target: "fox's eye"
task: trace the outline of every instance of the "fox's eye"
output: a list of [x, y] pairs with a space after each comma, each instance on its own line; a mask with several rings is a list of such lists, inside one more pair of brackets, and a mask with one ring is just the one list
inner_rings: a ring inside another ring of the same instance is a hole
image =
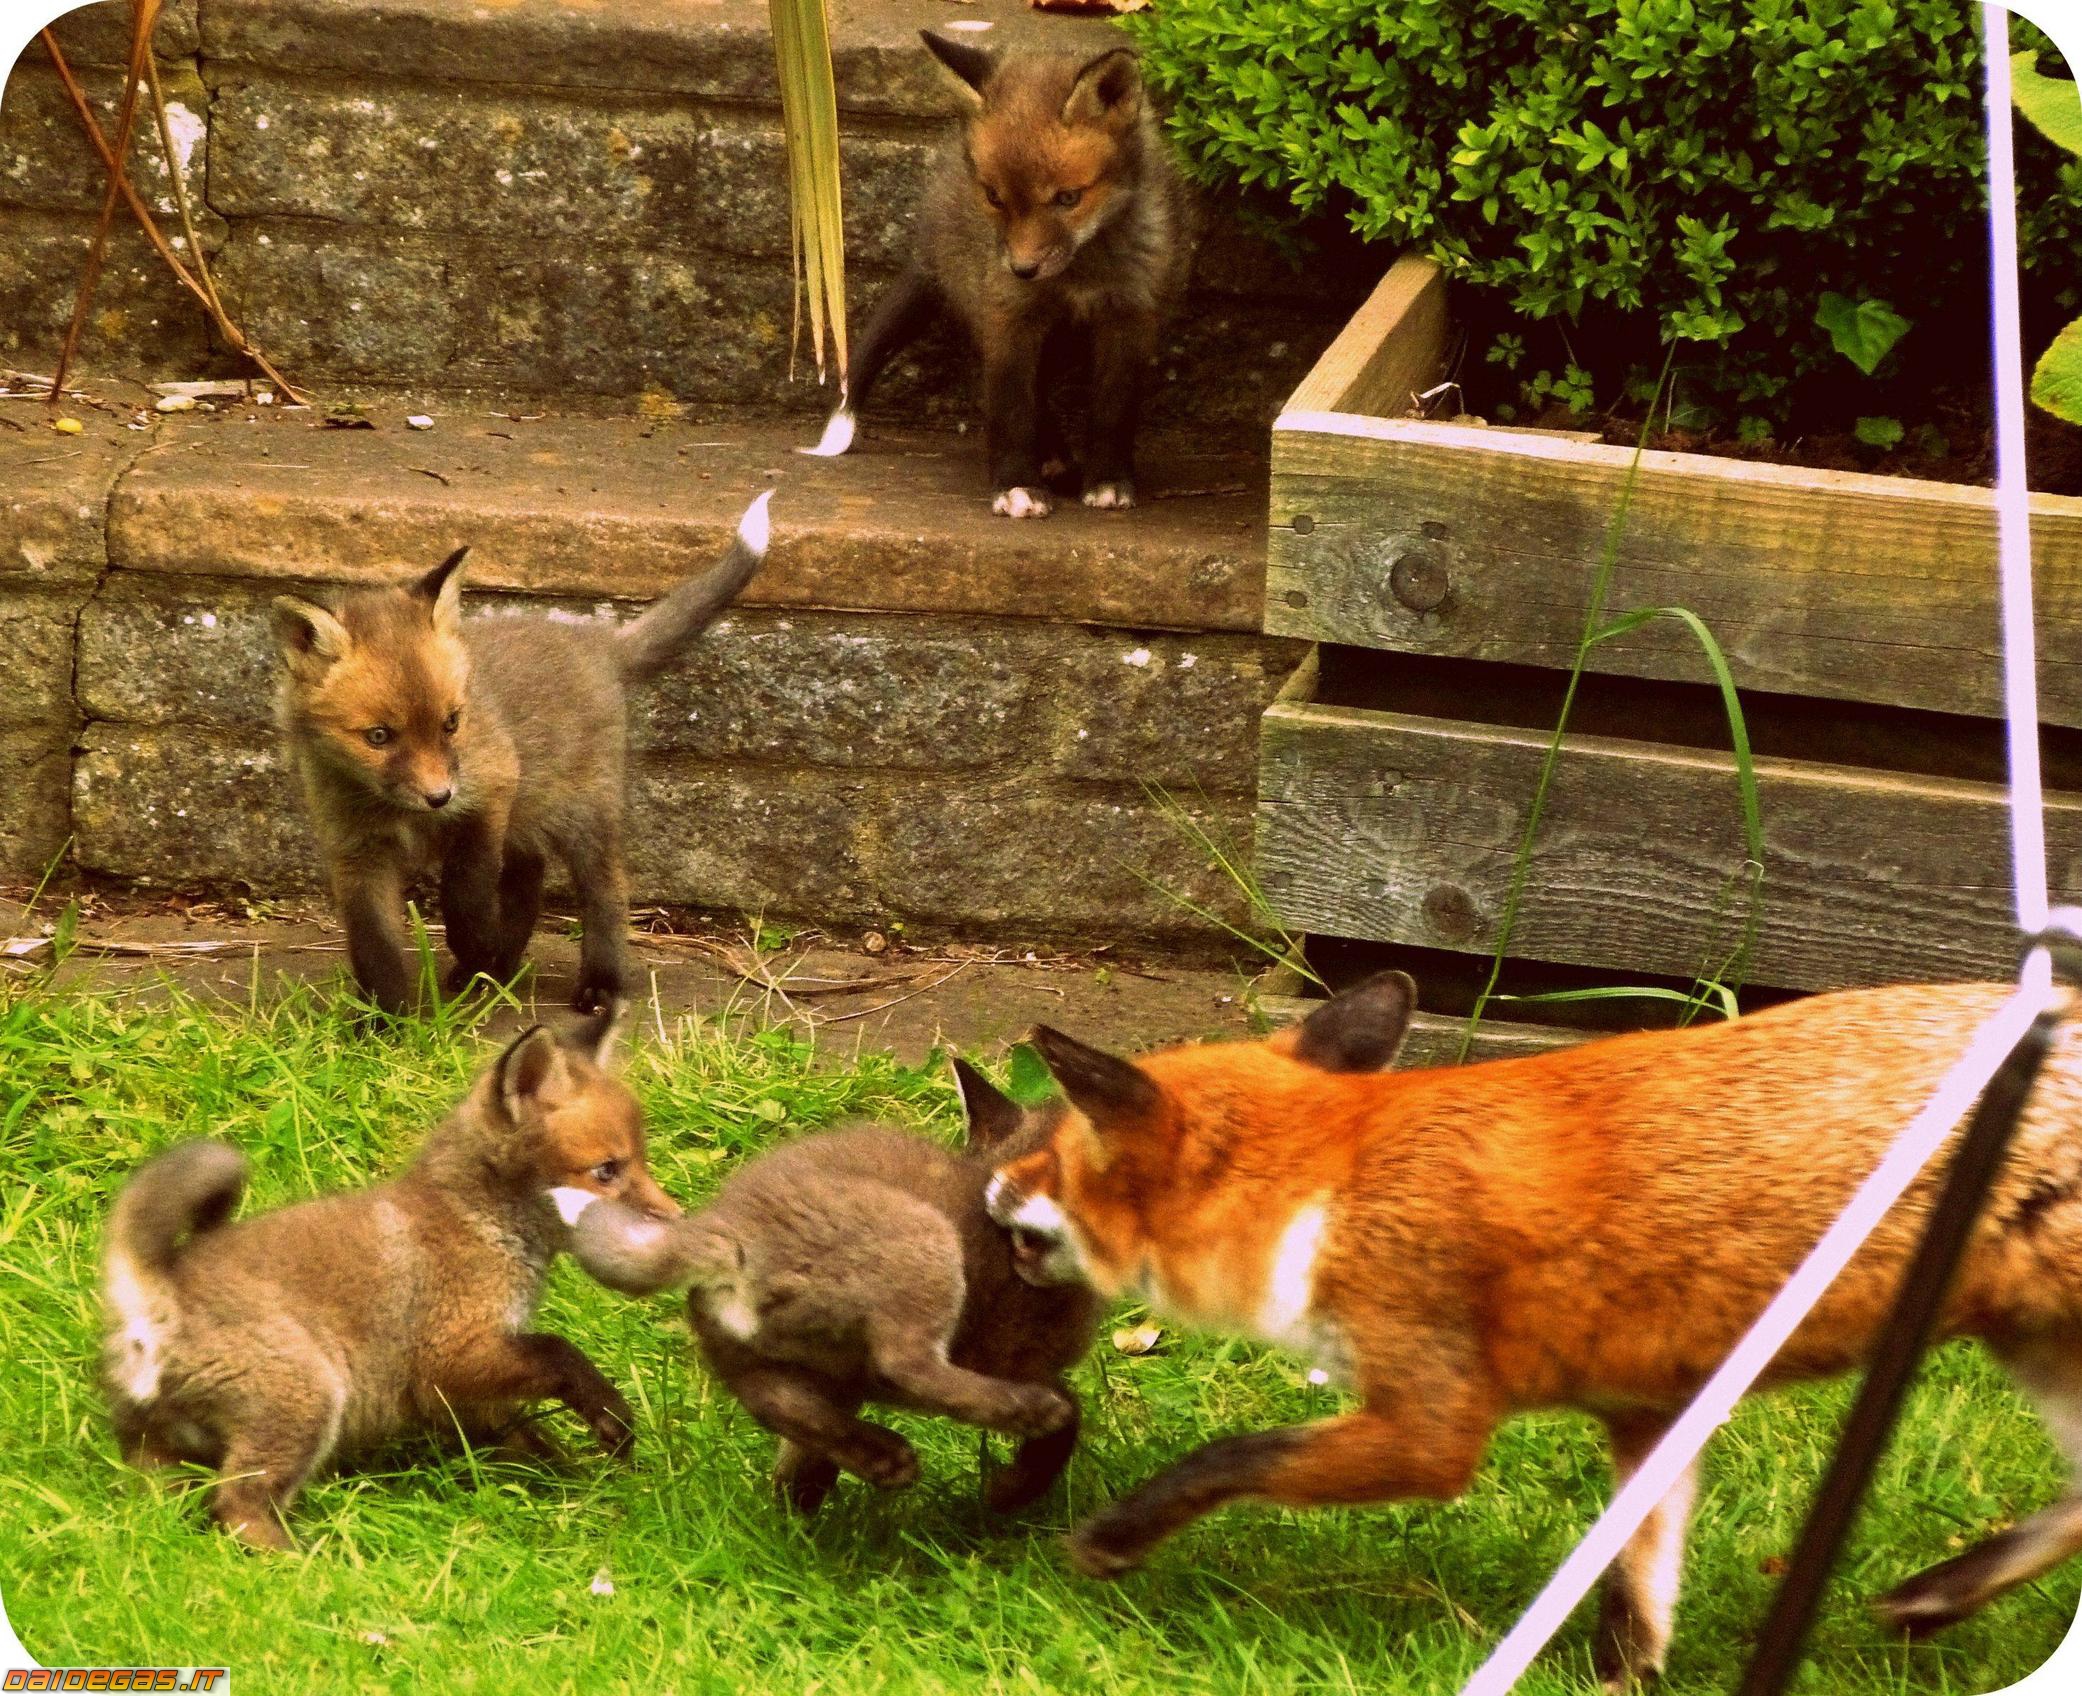
[[1086, 191], [1075, 188], [1065, 188], [1056, 193], [1053, 198], [1056, 206], [1067, 209], [1076, 206]]
[[591, 1168], [590, 1175], [598, 1182], [605, 1184], [614, 1182], [622, 1172], [623, 1162], [619, 1159], [608, 1159]]
[[459, 726], [462, 708], [458, 707], [449, 713], [443, 723], [444, 734], [451, 735], [455, 734]]
[[378, 725], [365, 730], [363, 733], [365, 741], [372, 747], [383, 747], [392, 740], [393, 732], [388, 726]]
[[1003, 202], [999, 194], [991, 187], [984, 185], [982, 191], [988, 205], [995, 210], [1002, 210]]

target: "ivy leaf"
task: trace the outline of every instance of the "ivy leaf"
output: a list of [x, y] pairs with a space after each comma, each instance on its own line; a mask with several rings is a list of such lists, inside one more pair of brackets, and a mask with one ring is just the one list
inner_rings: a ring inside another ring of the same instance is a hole
[[1828, 334], [1835, 349], [1870, 377], [1884, 357], [1908, 330], [1911, 323], [1894, 311], [1888, 302], [1872, 299], [1855, 302], [1840, 294], [1830, 292], [1822, 294], [1813, 321]]
[[1897, 418], [1883, 416], [1861, 416], [1855, 421], [1854, 434], [1859, 442], [1878, 449], [1889, 449], [1899, 444], [1905, 436], [1904, 426]]
[[2078, 319], [2060, 332], [2038, 362], [2032, 377], [2031, 397], [2035, 403], [2053, 415], [2073, 424], [2082, 424], [2082, 319]]
[[2078, 96], [2078, 83], [2041, 76], [2036, 69], [2036, 55], [2028, 50], [2012, 55], [2013, 102], [2026, 119], [2049, 140], [2071, 154], [2082, 155], [2082, 96]]

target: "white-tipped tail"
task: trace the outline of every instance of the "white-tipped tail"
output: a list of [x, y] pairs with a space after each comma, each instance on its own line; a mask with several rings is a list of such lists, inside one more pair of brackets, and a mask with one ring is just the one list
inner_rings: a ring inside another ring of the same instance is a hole
[[771, 531], [769, 507], [774, 491], [769, 490], [760, 495], [749, 505], [741, 519], [737, 532], [739, 540], [753, 556], [763, 559], [768, 549]]
[[837, 457], [847, 452], [853, 443], [856, 431], [856, 419], [849, 406], [842, 404], [829, 418], [816, 446], [796, 450], [804, 455], [820, 457]]

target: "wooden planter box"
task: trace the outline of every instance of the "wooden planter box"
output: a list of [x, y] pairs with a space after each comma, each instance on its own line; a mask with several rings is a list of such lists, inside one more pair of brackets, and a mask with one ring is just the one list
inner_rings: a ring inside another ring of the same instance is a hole
[[[1417, 421], [1411, 401], [1441, 375], [1449, 331], [1445, 279], [1427, 260], [1400, 261], [1292, 397], [1274, 428], [1266, 630], [1322, 644], [1264, 716], [1257, 873], [1281, 917], [1308, 932], [1485, 954], [1492, 948], [1519, 835], [1633, 451], [1553, 433]], [[2013, 973], [1992, 495], [1978, 488], [1654, 452], [1643, 457], [1606, 611], [1689, 606], [1723, 644], [1751, 719], [1767, 841], [1763, 925], [1749, 981], [1789, 989]], [[1547, 808], [1512, 954], [1630, 977], [1689, 977], [1733, 921], [1743, 857], [1733, 759], [1705, 657], [1680, 623], [1665, 619], [1597, 648]], [[2035, 496], [2033, 532], [2054, 898], [2082, 893], [2082, 499]]]

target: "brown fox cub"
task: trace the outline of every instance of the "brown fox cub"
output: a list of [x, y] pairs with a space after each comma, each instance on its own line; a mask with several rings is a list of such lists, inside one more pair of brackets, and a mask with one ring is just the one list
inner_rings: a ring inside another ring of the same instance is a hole
[[335, 610], [287, 596], [276, 600], [276, 630], [285, 665], [277, 713], [287, 749], [300, 773], [347, 939], [350, 969], [364, 994], [386, 1012], [403, 1012], [412, 992], [401, 915], [406, 886], [426, 865], [439, 865], [440, 907], [453, 960], [451, 989], [480, 974], [503, 983], [519, 968], [537, 920], [548, 860], [562, 861], [577, 896], [583, 932], [575, 1005], [588, 1013], [608, 1005], [626, 989], [626, 892], [622, 845], [627, 685], [656, 673], [717, 616], [758, 569], [768, 545], [767, 494], [751, 505], [724, 560], [621, 627], [545, 617], [460, 618], [462, 549], [413, 584], [349, 594]]
[[431, 1134], [413, 1164], [388, 1183], [227, 1224], [244, 1185], [245, 1161], [227, 1145], [202, 1139], [177, 1146], [141, 1167], [116, 1200], [105, 1243], [106, 1381], [124, 1455], [140, 1467], [187, 1459], [219, 1468], [212, 1512], [237, 1537], [267, 1548], [291, 1546], [283, 1519], [304, 1482], [329, 1459], [417, 1428], [495, 1439], [529, 1401], [554, 1397], [580, 1416], [610, 1454], [627, 1454], [632, 1432], [625, 1398], [564, 1338], [527, 1330], [547, 1267], [567, 1237], [548, 1190], [582, 1188], [656, 1215], [677, 1211], [647, 1174], [642, 1116], [631, 1093], [602, 1070], [614, 1033], [603, 1018], [566, 1045], [539, 1025], [516, 1040]]
[[1088, 343], [1092, 401], [1082, 479], [1084, 505], [1115, 510], [1135, 504], [1134, 443], [1143, 388], [1162, 324], [1184, 289], [1195, 237], [1193, 205], [1146, 101], [1137, 60], [1124, 46], [1093, 56], [1030, 53], [1004, 56], [925, 32], [925, 45], [958, 80], [965, 103], [961, 133], [932, 171], [918, 215], [919, 249], [913, 264], [878, 303], [848, 367], [845, 397], [814, 453], [846, 452], [858, 414], [885, 365], [943, 310], [961, 322], [982, 357], [987, 451], [995, 512], [1012, 517], [1046, 517], [1052, 508], [1049, 481], [1066, 479], [1072, 452], [1047, 390]]
[[1027, 1114], [959, 1060], [955, 1064], [969, 1120], [969, 1150], [959, 1155], [892, 1128], [865, 1126], [807, 1137], [760, 1156], [731, 1177], [708, 1208], [663, 1225], [583, 1194], [558, 1198], [576, 1213], [571, 1252], [591, 1275], [630, 1294], [690, 1283], [689, 1316], [705, 1362], [756, 1419], [783, 1438], [775, 1484], [794, 1509], [814, 1513], [844, 1469], [882, 1488], [908, 1487], [918, 1478], [918, 1457], [901, 1435], [858, 1417], [870, 1401], [940, 1414], [1023, 1438], [1011, 1463], [986, 1479], [985, 1503], [1007, 1513], [1030, 1504], [1048, 1491], [1076, 1447], [1079, 1410], [1063, 1375], [1090, 1347], [1096, 1300], [1081, 1287], [1034, 1287], [1017, 1275], [1012, 1241], [987, 1218], [981, 1195], [994, 1163], [1043, 1146], [1059, 1108]]
[[[1314, 1425], [1226, 1438], [1199, 1449], [1078, 1528], [1071, 1554], [1088, 1574], [1119, 1574], [1189, 1522], [1240, 1498], [1294, 1506], [1458, 1495], [1500, 1419], [1529, 1407], [1576, 1406], [1604, 1419], [1624, 1477], [1725, 1356], [2009, 991], [1999, 986], [1912, 986], [1824, 995], [1712, 1027], [1620, 1037], [1554, 1053], [1445, 1070], [1386, 1073], [1414, 1006], [1414, 985], [1393, 973], [1335, 997], [1296, 1028], [1262, 1042], [1178, 1048], [1129, 1063], [1045, 1030], [1034, 1038], [1072, 1103], [1046, 1149], [1002, 1165], [989, 1194], [993, 1217], [1027, 1234], [1037, 1275], [1086, 1277], [1105, 1295], [1136, 1285], [1182, 1319], [1312, 1354], [1348, 1382], [1360, 1406]], [[2053, 1435], [2082, 1460], [2082, 1034], [2061, 1030], [1942, 1319], [1945, 1335], [1981, 1337], [2041, 1405]], [[1873, 1344], [1938, 1180], [1928, 1173], [1873, 1238], [1776, 1361], [1770, 1383], [1834, 1374], [1862, 1363]], [[1906, 1629], [1937, 1629], [2082, 1549], [2082, 1493], [1892, 1591], [1882, 1609]], [[1600, 1668], [1614, 1685], [1661, 1668], [1668, 1639], [1692, 1492], [1690, 1480], [1663, 1503], [1612, 1571], [1600, 1631]]]

